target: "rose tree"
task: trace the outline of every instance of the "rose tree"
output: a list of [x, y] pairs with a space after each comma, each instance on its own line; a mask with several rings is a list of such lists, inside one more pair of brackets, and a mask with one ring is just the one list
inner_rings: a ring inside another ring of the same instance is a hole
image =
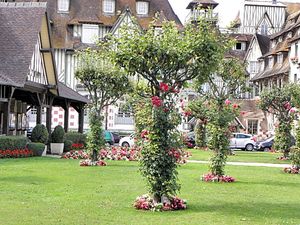
[[115, 59], [118, 64], [122, 67], [131, 75], [145, 80], [150, 88], [150, 96], [152, 107], [151, 114], [152, 122], [148, 124], [148, 129], [149, 133], [143, 147], [141, 166], [142, 173], [147, 180], [151, 194], [156, 202], [163, 202], [167, 199], [171, 199], [178, 191], [181, 188], [177, 182], [176, 159], [176, 152], [180, 138], [176, 130], [180, 118], [175, 109], [176, 97], [179, 91], [187, 81], [197, 78], [202, 82], [206, 80], [206, 75], [210, 73], [216, 66], [219, 59], [217, 53], [219, 49], [217, 46], [221, 44], [216, 38], [217, 34], [211, 26], [201, 21], [197, 27], [193, 26], [187, 26], [185, 30], [180, 32], [173, 22], [163, 22], [162, 29], [158, 30], [153, 26], [149, 27], [148, 31], [142, 32], [138, 29], [124, 29], [120, 37], [115, 39], [116, 48]]
[[88, 135], [87, 148], [92, 154], [93, 161], [97, 161], [97, 153], [105, 144], [102, 127], [104, 118], [102, 115], [103, 110], [110, 105], [114, 104], [118, 99], [128, 91], [129, 87], [129, 81], [124, 71], [110, 60], [110, 49], [104, 44], [99, 44], [99, 49], [96, 50], [88, 49], [82, 52], [78, 53], [80, 62], [79, 67], [74, 75], [84, 86], [88, 90], [91, 101], [89, 109], [90, 131]]

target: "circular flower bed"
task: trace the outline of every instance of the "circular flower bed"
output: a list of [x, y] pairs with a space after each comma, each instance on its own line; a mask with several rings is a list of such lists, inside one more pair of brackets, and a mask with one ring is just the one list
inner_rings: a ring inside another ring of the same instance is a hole
[[297, 167], [292, 167], [294, 166], [285, 168], [284, 169], [283, 171], [286, 173], [293, 174], [300, 174], [300, 169]]
[[64, 159], [87, 159], [89, 158], [89, 154], [85, 151], [84, 150], [80, 150], [76, 151], [77, 150], [71, 150], [71, 151], [66, 153], [61, 157]]
[[207, 182], [224, 182], [228, 183], [235, 182], [235, 178], [226, 175], [220, 176], [209, 173], [210, 174], [206, 174], [202, 176], [201, 180]]
[[170, 199], [166, 199], [164, 202], [160, 203], [156, 203], [152, 197], [148, 194], [147, 194], [145, 195], [144, 195], [137, 197], [134, 203], [134, 207], [139, 210], [143, 210], [160, 211], [166, 211], [183, 210], [187, 208], [187, 204], [186, 201], [181, 199], [177, 197], [171, 197]]
[[13, 150], [0, 150], [0, 158], [23, 158], [32, 157], [33, 155], [33, 151], [28, 149], [17, 149]]
[[102, 160], [97, 161], [93, 161], [89, 159], [84, 160], [80, 161], [80, 166], [105, 166], [107, 165], [106, 162], [105, 162]]
[[103, 160], [105, 159], [110, 160], [122, 160], [133, 161], [137, 161], [140, 159], [141, 155], [141, 148], [137, 147], [128, 148], [124, 147], [116, 147], [114, 146], [110, 148], [105, 148], [100, 150], [99, 154], [99, 158]]

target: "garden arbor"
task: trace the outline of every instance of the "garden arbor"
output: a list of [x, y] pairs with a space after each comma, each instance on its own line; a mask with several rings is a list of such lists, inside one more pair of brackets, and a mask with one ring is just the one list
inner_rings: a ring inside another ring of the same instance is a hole
[[141, 32], [138, 28], [124, 29], [119, 37], [114, 39], [114, 43], [117, 47], [115, 54], [115, 59], [116, 63], [125, 69], [127, 73], [133, 76], [137, 76], [147, 82], [150, 89], [147, 98], [151, 100], [152, 106], [151, 114], [146, 116], [151, 117], [150, 122], [147, 127], [147, 131], [141, 134], [147, 138], [143, 145], [141, 165], [141, 169], [142, 173], [148, 182], [150, 192], [154, 198], [155, 202], [164, 202], [164, 199], [169, 199], [181, 188], [177, 182], [177, 177], [175, 153], [179, 145], [180, 138], [176, 130], [179, 121], [175, 106], [177, 93], [189, 80], [196, 79], [201, 83], [207, 80], [208, 75], [213, 72], [222, 56], [219, 47], [220, 43], [217, 37], [217, 33], [211, 25], [201, 20], [198, 25], [188, 25], [184, 31], [179, 32], [177, 28], [173, 22], [163, 22], [159, 29], [153, 25], [146, 32]]

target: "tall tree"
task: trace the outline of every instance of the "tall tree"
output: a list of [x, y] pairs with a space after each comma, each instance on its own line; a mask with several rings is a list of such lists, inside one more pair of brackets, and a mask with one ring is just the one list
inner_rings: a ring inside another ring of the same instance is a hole
[[164, 197], [171, 198], [171, 196], [176, 194], [180, 187], [177, 181], [176, 148], [178, 148], [179, 136], [176, 128], [180, 120], [180, 117], [175, 109], [176, 97], [178, 92], [184, 85], [188, 81], [197, 78], [199, 82], [203, 82], [207, 80], [207, 75], [213, 71], [220, 59], [218, 52], [221, 44], [217, 38], [217, 34], [211, 26], [202, 21], [197, 26], [189, 25], [185, 30], [180, 32], [173, 22], [163, 22], [162, 29], [158, 29], [153, 25], [146, 31], [142, 32], [138, 29], [124, 29], [120, 37], [115, 39], [116, 50], [115, 57], [116, 62], [127, 71], [130, 75], [139, 77], [143, 79], [147, 82], [150, 89], [150, 94], [149, 99], [152, 103], [151, 118], [152, 123], [148, 124], [148, 141], [144, 142], [141, 163], [141, 170], [149, 185], [150, 192], [153, 196], [156, 202], [162, 202]]
[[[231, 132], [230, 125], [238, 114], [238, 110], [239, 106], [237, 104], [233, 104], [230, 100], [247, 90], [246, 85], [246, 80], [245, 65], [235, 58], [230, 57], [226, 57], [223, 54], [223, 59], [219, 61], [216, 72], [210, 74], [207, 82], [205, 86], [201, 85], [197, 85], [197, 89], [199, 90], [200, 96], [199, 102], [202, 107], [193, 107], [195, 115], [200, 112], [200, 116], [207, 118], [208, 138], [208, 148], [213, 151], [214, 155], [211, 159], [210, 171], [212, 175], [219, 177], [223, 176], [225, 173], [224, 169], [229, 151], [229, 141]], [[232, 43], [230, 40], [224, 37], [225, 43], [227, 43], [219, 48], [222, 48], [224, 53], [229, 50]]]
[[84, 51], [78, 53], [79, 59], [79, 66], [74, 76], [81, 82], [88, 91], [91, 102], [89, 106], [89, 121], [90, 131], [88, 135], [87, 149], [91, 152], [93, 161], [97, 161], [97, 155], [100, 148], [105, 145], [102, 126], [104, 118], [102, 113], [105, 108], [113, 104], [130, 89], [130, 85], [129, 80], [124, 71], [117, 65], [112, 63], [111, 56], [111, 47], [110, 49], [106, 43], [99, 44], [98, 49], [87, 49]]
[[281, 88], [275, 88], [268, 90], [264, 91], [260, 96], [260, 100], [259, 105], [261, 109], [274, 115], [275, 115], [278, 120], [278, 125], [275, 130], [275, 135], [274, 148], [279, 151], [283, 151], [283, 157], [288, 159], [289, 155], [290, 149], [292, 142], [291, 132], [292, 126], [292, 122], [294, 118], [293, 109], [294, 104], [298, 105], [299, 99], [299, 88], [294, 85], [287, 85]]

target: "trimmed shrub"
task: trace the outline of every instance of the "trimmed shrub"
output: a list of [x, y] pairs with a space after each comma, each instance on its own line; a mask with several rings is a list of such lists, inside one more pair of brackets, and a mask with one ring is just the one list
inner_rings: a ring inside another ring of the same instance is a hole
[[72, 141], [74, 143], [80, 143], [85, 145], [86, 143], [86, 136], [87, 138], [86, 134], [84, 134], [77, 132], [69, 132], [65, 134], [65, 139], [68, 140]]
[[42, 156], [43, 152], [45, 148], [45, 144], [43, 143], [29, 143], [27, 146], [28, 149], [31, 150], [32, 150], [34, 156]]
[[291, 157], [290, 157], [292, 161], [293, 166], [299, 169], [300, 169], [300, 148], [298, 147], [295, 147], [291, 148]]
[[62, 126], [59, 125], [55, 127], [53, 132], [51, 134], [51, 140], [50, 138], [51, 143], [64, 143], [65, 137], [65, 132]]
[[16, 150], [25, 149], [28, 142], [28, 138], [23, 136], [0, 136], [0, 150]]
[[69, 152], [71, 149], [73, 142], [70, 140], [65, 140], [64, 143], [64, 152]]
[[38, 124], [33, 128], [31, 137], [31, 141], [37, 143], [42, 143], [47, 144], [49, 135], [47, 128], [42, 124]]

